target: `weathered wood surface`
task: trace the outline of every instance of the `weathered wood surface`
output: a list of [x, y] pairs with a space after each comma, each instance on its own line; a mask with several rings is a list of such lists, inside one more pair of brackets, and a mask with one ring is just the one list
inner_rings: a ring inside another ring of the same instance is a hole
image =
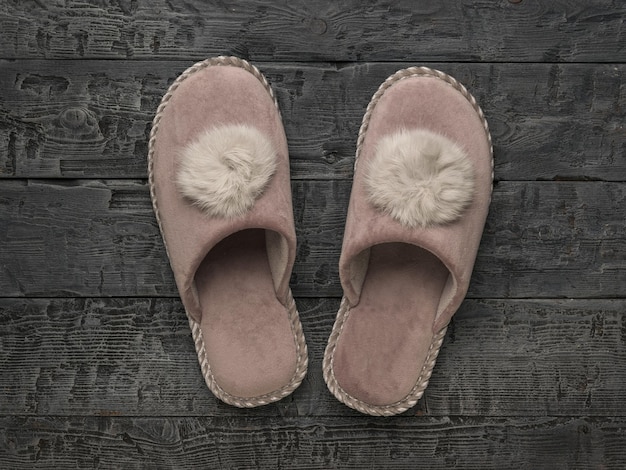
[[[124, 180], [95, 181], [91, 180], [1, 180], [0, 185], [0, 290], [4, 296], [176, 296], [177, 292], [150, 204], [147, 185], [144, 181]], [[591, 298], [624, 297], [626, 281], [626, 183], [574, 182], [501, 182], [496, 187], [469, 294], [473, 298], [552, 298], [556, 297]], [[350, 189], [350, 181], [294, 181], [293, 188], [296, 226], [299, 242], [296, 264], [291, 281], [295, 296], [325, 297], [341, 295], [337, 268]]]
[[[270, 406], [245, 411], [222, 404], [209, 392], [202, 379], [185, 314], [178, 299], [119, 298], [113, 299], [0, 299], [0, 415], [195, 416], [254, 417], [359, 416], [333, 398], [323, 382], [321, 367], [323, 353], [340, 299], [297, 299], [310, 353], [310, 371], [303, 385], [291, 397]], [[406, 416], [544, 417], [549, 416], [626, 416], [626, 299], [614, 300], [466, 300], [450, 326], [433, 375], [423, 399]]]
[[547, 61], [610, 62], [626, 60], [626, 33], [623, 27], [626, 5], [610, 0], [539, 0], [516, 2], [506, 0], [461, 2], [454, 0], [433, 0], [417, 2], [409, 0], [345, 1], [321, 3], [302, 0], [283, 2], [241, 0], [224, 2], [193, 0], [182, 3], [163, 0], [91, 0], [82, 2], [3, 1], [0, 5], [0, 50], [4, 58], [171, 58], [188, 57], [203, 58], [207, 55], [232, 54], [260, 60], [364, 61], [417, 60], [499, 61], [510, 62]]
[[[18, 468], [413, 469], [417, 468], [626, 469], [626, 109], [626, 3], [609, 0], [448, 0], [294, 1], [116, 0], [26, 1], [0, 0], [0, 468]], [[494, 139], [497, 184], [468, 298], [453, 319], [424, 399], [401, 416], [385, 419], [362, 416], [334, 400], [322, 380], [321, 361], [341, 295], [337, 267], [350, 187], [356, 137], [365, 106], [381, 82], [394, 71], [412, 65], [427, 65], [452, 74], [469, 88], [486, 112]], [[203, 383], [189, 331], [150, 204], [146, 183], [147, 136], [158, 101], [176, 76], [194, 62], [221, 53], [250, 58], [266, 74], [278, 96], [290, 147], [298, 253], [292, 281], [310, 351], [310, 373], [294, 395], [267, 407], [243, 411], [218, 402]]]
[[260, 419], [212, 418], [100, 418], [76, 417], [22, 418], [0, 418], [0, 463], [6, 468], [21, 469], [44, 468], [113, 468], [136, 469], [196, 468], [223, 469], [376, 469], [443, 469], [460, 468], [484, 470], [509, 468], [534, 470], [621, 469], [626, 465], [626, 449], [623, 445], [624, 418], [581, 418], [499, 419], [477, 418], [403, 419], [341, 418]]
[[[0, 61], [0, 177], [37, 177], [142, 178], [146, 176], [147, 137], [155, 110], [168, 85], [192, 62], [102, 61]], [[488, 118], [494, 139], [496, 178], [500, 180], [600, 179], [611, 181], [626, 181], [626, 106], [626, 66], [621, 64], [465, 64], [443, 63], [429, 65], [452, 74], [475, 94]], [[356, 138], [365, 107], [381, 82], [394, 72], [413, 63], [373, 63], [344, 65], [259, 63], [278, 94], [289, 144], [293, 178], [298, 179], [338, 179], [351, 177]]]

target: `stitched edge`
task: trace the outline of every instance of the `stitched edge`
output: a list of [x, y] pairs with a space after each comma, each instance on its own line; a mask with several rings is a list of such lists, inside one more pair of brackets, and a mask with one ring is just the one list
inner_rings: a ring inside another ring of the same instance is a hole
[[[344, 295], [324, 354], [323, 365], [323, 373], [324, 379], [330, 391], [339, 401], [352, 408], [365, 414], [377, 416], [392, 416], [403, 412], [414, 406], [422, 396], [428, 384], [447, 330], [447, 325], [438, 331], [432, 338], [428, 353], [415, 385], [404, 399], [391, 404], [380, 406], [368, 404], [352, 396], [340, 387], [334, 373], [334, 355], [339, 337], [350, 314], [349, 302]], [[473, 95], [468, 91], [464, 85], [451, 76], [440, 71], [426, 67], [411, 67], [398, 71], [386, 79], [379, 87], [373, 96], [366, 109], [358, 135], [355, 162], [356, 169], [364, 140], [374, 108], [386, 90], [398, 81], [415, 76], [431, 76], [442, 80], [450, 85], [462, 94], [471, 104], [481, 120], [490, 147], [492, 184], [491, 191], [493, 193], [494, 165], [492, 140], [487, 121], [482, 110]]]
[[[279, 400], [290, 394], [301, 384], [307, 371], [308, 365], [308, 352], [296, 304], [289, 289], [287, 311], [296, 346], [296, 369], [289, 383], [276, 391], [256, 397], [240, 397], [227, 393], [218, 385], [212, 372], [206, 354], [202, 332], [199, 324], [185, 311], [188, 318], [199, 362], [203, 376], [208, 387], [214, 395], [225, 403], [238, 407], [247, 408], [265, 405]], [[242, 59], [230, 56], [220, 56], [198, 62], [187, 69], [172, 83], [163, 97], [158, 107], [153, 121], [149, 139], [148, 166], [149, 187], [153, 208], [166, 251], [169, 260], [169, 253], [163, 233], [154, 184], [153, 166], [156, 137], [162, 115], [173, 94], [183, 81], [191, 75], [209, 66], [234, 66], [242, 68], [250, 73], [260, 81], [271, 97], [280, 117], [280, 111], [276, 97], [271, 87], [262, 73], [254, 66]]]

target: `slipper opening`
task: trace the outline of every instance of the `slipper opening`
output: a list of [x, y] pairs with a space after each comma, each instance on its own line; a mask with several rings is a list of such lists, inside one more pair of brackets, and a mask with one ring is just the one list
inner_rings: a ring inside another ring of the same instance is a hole
[[206, 255], [195, 274], [195, 283], [202, 312], [200, 324], [204, 340], [206, 352], [216, 382], [225, 392], [238, 397], [257, 397], [276, 391], [291, 381], [296, 369], [296, 347], [291, 325], [284, 305], [277, 296], [271, 264], [278, 270], [281, 258], [285, 256], [286, 243], [279, 234], [261, 229], [247, 229], [235, 233], [222, 240]]
[[[451, 276], [445, 265], [432, 253], [422, 248], [404, 243], [384, 243], [369, 248], [366, 272], [353, 274], [364, 279], [358, 304], [352, 306], [334, 355], [333, 368], [337, 381], [344, 390], [353, 397], [371, 405], [382, 406], [393, 404], [405, 398], [411, 391], [418, 380], [433, 337], [433, 327], [442, 295]], [[357, 258], [353, 271], [364, 264]]]

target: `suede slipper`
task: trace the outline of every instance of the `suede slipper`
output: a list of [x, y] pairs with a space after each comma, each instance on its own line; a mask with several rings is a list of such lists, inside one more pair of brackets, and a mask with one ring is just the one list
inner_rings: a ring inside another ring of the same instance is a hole
[[413, 67], [398, 72], [387, 79], [373, 97], [364, 116], [357, 144], [355, 171], [339, 267], [344, 296], [325, 353], [323, 365], [324, 377], [330, 391], [344, 404], [366, 414], [387, 416], [401, 413], [417, 403], [427, 385], [449, 322], [466, 294], [490, 203], [493, 175], [492, 145], [487, 123], [479, 106], [463, 85], [444, 73], [423, 67]]
[[222, 401], [238, 407], [260, 406], [281, 399], [296, 389], [303, 379], [308, 365], [307, 349], [298, 313], [288, 284], [295, 257], [296, 243], [292, 206], [287, 143], [277, 103], [270, 86], [259, 70], [243, 60], [233, 57], [217, 57], [197, 63], [182, 73], [165, 94], [155, 116], [150, 138], [148, 162], [151, 198], [181, 299], [188, 317], [201, 369], [209, 389]]

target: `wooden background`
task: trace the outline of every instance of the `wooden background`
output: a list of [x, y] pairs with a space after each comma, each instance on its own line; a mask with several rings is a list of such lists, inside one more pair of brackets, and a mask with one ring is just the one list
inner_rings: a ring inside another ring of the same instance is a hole
[[[0, 469], [62, 468], [361, 469], [626, 469], [626, 4], [616, 0], [380, 0], [376, 1], [140, 0], [0, 0]], [[452, 322], [428, 390], [415, 408], [396, 418], [364, 417], [332, 399], [322, 380], [321, 359], [341, 294], [337, 266], [350, 187], [356, 136], [366, 104], [382, 80], [400, 68], [418, 64], [438, 68], [457, 77], [478, 98], [488, 118], [494, 139], [496, 178], [494, 197], [468, 297]], [[174, 78], [195, 61], [219, 54], [238, 54], [261, 68], [278, 94], [290, 147], [296, 223], [300, 246], [292, 283], [310, 349], [311, 371], [297, 393], [275, 405], [244, 411], [217, 402], [203, 383], [190, 335], [150, 205], [146, 179], [146, 140], [157, 103]]]

